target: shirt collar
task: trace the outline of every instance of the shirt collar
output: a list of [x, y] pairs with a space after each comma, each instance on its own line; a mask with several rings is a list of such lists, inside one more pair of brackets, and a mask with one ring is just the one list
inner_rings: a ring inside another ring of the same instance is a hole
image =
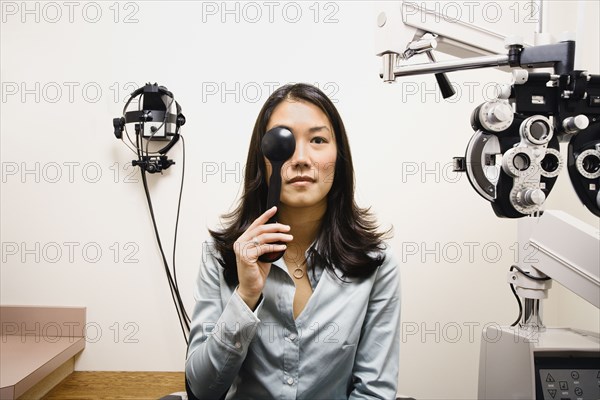
[[[318, 251], [319, 247], [319, 244], [316, 238], [309, 246], [305, 252], [305, 259], [307, 260], [308, 266], [307, 274], [313, 290], [314, 291], [320, 279], [325, 268], [321, 263], [317, 263], [313, 256], [312, 258], [310, 250]], [[272, 266], [276, 266], [289, 275], [286, 262], [282, 258], [274, 262]]]
[[318, 243], [315, 238], [315, 241], [310, 245], [305, 253], [305, 256], [307, 260], [307, 264], [310, 266], [307, 269], [308, 276], [313, 290], [314, 291], [321, 277], [324, 270], [324, 265], [321, 265], [321, 263], [316, 263], [315, 257], [310, 257], [310, 249], [312, 248], [316, 251], [318, 251]]

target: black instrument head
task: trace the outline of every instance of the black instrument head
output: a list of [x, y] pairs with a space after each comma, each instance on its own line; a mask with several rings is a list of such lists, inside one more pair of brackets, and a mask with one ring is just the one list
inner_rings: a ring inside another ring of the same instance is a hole
[[281, 126], [277, 126], [266, 132], [262, 139], [261, 148], [264, 155], [272, 162], [280, 162], [289, 159], [293, 154], [295, 150], [295, 139], [292, 133], [288, 128]]

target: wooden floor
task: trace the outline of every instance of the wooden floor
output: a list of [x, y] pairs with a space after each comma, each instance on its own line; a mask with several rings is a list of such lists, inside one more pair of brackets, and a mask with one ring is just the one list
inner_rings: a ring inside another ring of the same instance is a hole
[[112, 399], [116, 400], [151, 399], [155, 400], [174, 392], [185, 392], [184, 372], [86, 372], [74, 372], [42, 398], [48, 400], [89, 400]]

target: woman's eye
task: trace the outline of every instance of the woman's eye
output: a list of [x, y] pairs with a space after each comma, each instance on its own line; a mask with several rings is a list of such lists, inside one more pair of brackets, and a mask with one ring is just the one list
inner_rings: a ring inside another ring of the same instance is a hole
[[323, 137], [315, 137], [311, 139], [312, 144], [313, 143], [321, 144], [323, 143], [327, 143], [327, 140]]

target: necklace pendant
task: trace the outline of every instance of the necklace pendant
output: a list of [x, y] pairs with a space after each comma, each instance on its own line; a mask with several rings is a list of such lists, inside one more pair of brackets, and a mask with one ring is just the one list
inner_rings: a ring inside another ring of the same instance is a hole
[[303, 278], [304, 274], [304, 272], [301, 268], [297, 267], [298, 268], [295, 268], [293, 272], [293, 276], [297, 279], [299, 279]]

